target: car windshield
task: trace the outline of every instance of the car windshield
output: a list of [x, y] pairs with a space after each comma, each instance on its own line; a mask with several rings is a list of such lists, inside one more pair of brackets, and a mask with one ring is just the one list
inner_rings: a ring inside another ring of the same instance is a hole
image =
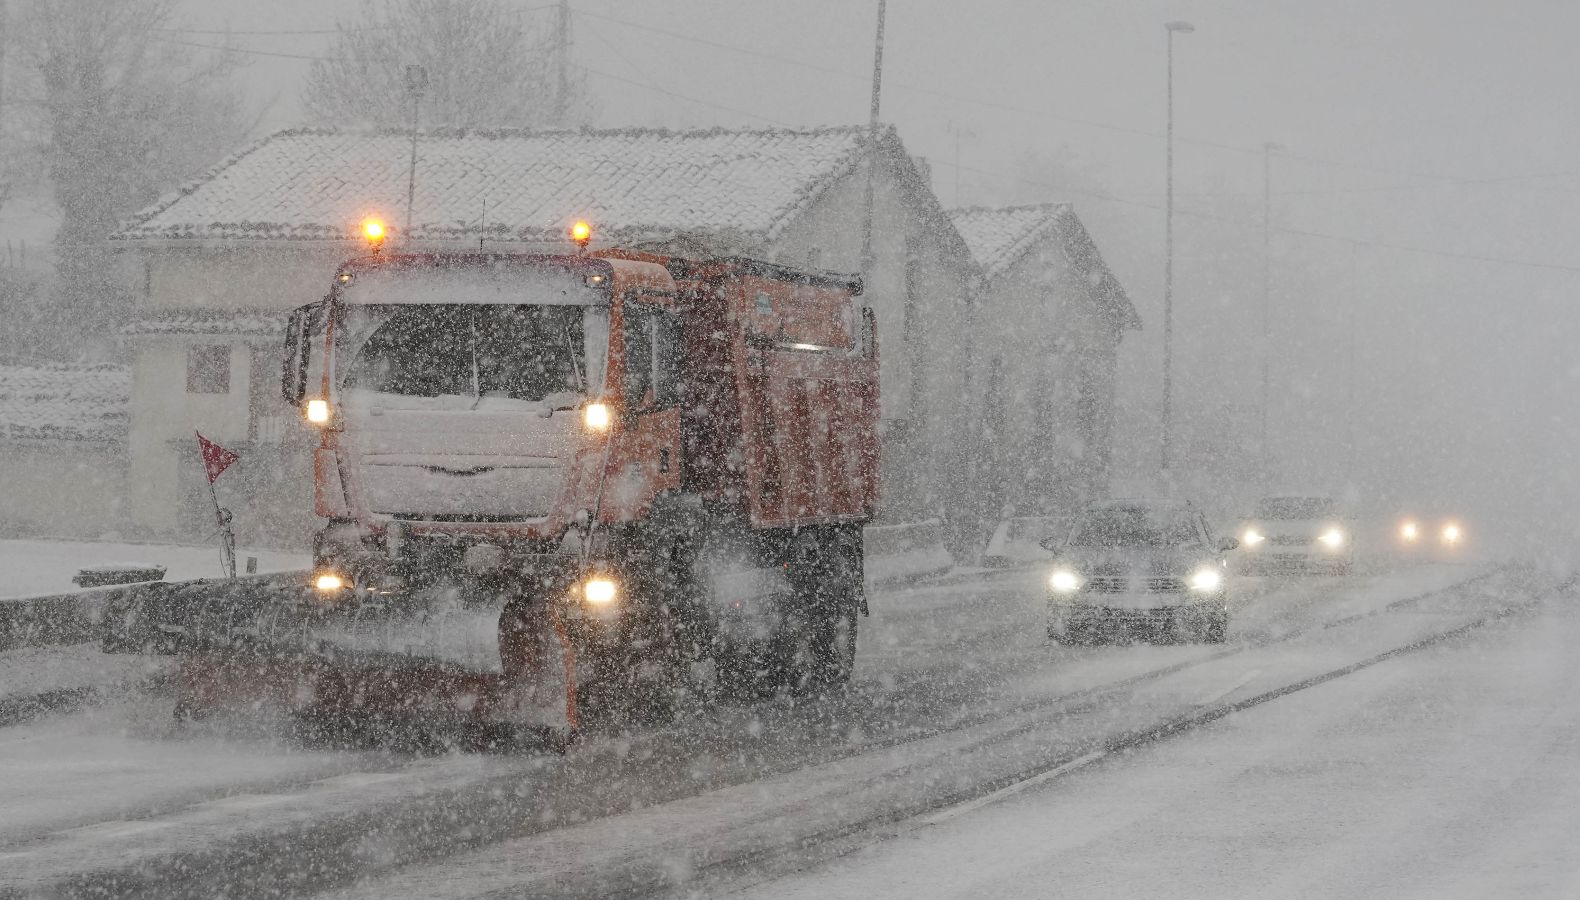
[[1268, 520], [1307, 520], [1327, 518], [1333, 515], [1335, 505], [1333, 500], [1326, 498], [1294, 497], [1265, 498], [1258, 503], [1255, 514], [1256, 518]]
[[1071, 545], [1076, 547], [1099, 548], [1143, 547], [1148, 548], [1168, 547], [1199, 543], [1201, 538], [1193, 513], [1179, 509], [1163, 509], [1141, 506], [1126, 506], [1087, 511], [1079, 521], [1073, 533]]
[[355, 307], [347, 311], [346, 337], [340, 345], [351, 356], [341, 383], [347, 388], [411, 397], [486, 396], [538, 402], [559, 393], [587, 394], [592, 360], [587, 341], [588, 317], [602, 318], [602, 309], [565, 305], [488, 305], [399, 305]]

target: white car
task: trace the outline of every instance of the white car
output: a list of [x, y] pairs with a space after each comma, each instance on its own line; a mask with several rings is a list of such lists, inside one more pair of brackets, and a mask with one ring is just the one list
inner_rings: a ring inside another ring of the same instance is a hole
[[1258, 501], [1255, 511], [1242, 525], [1239, 532], [1240, 551], [1239, 560], [1243, 572], [1259, 574], [1319, 572], [1344, 575], [1352, 569], [1355, 549], [1354, 529], [1334, 498], [1318, 496], [1268, 496]]

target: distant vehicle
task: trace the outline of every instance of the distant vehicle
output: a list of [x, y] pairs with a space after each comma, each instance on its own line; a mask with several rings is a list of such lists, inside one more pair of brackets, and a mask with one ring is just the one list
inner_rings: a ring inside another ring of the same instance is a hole
[[1049, 537], [1042, 545], [1056, 554], [1049, 578], [1048, 636], [1059, 643], [1087, 643], [1109, 631], [1142, 627], [1152, 632], [1216, 643], [1224, 642], [1229, 619], [1227, 553], [1238, 545], [1233, 538], [1215, 541], [1203, 516], [1189, 504], [1140, 500], [1114, 500], [1088, 506], [1065, 538]]
[[1467, 532], [1460, 519], [1453, 517], [1425, 517], [1407, 516], [1401, 519], [1395, 534], [1395, 545], [1404, 554], [1417, 557], [1454, 558], [1462, 552], [1466, 542]]
[[1258, 501], [1254, 512], [1242, 525], [1239, 538], [1242, 551], [1239, 558], [1242, 570], [1247, 573], [1322, 572], [1347, 575], [1353, 566], [1355, 543], [1354, 530], [1334, 498], [1318, 496], [1268, 496]]

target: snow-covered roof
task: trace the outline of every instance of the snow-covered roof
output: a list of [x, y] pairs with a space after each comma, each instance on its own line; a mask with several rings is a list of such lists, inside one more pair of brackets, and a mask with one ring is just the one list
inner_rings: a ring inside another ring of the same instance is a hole
[[128, 368], [113, 365], [75, 366], [52, 364], [0, 365], [0, 440], [45, 440], [114, 441], [124, 438], [128, 427], [131, 374]]
[[[623, 242], [666, 238], [698, 232], [768, 240], [833, 181], [851, 172], [861, 159], [866, 130], [854, 126], [807, 129], [674, 131], [653, 129], [556, 131], [434, 132], [419, 136], [413, 237], [432, 242], [474, 240], [485, 233], [494, 241], [562, 241], [568, 226], [580, 217], [596, 224], [598, 239]], [[139, 214], [116, 238], [127, 241], [359, 241], [361, 223], [377, 216], [394, 235], [404, 222], [411, 143], [409, 133], [289, 130], [265, 138]]]
[[974, 207], [951, 210], [949, 216], [969, 248], [973, 257], [989, 279], [996, 277], [1018, 260], [1042, 238], [1054, 233], [1063, 214], [1072, 214], [1067, 204], [1049, 204], [1045, 205], [996, 208], [988, 207]]
[[170, 309], [156, 312], [131, 322], [120, 330], [121, 335], [130, 337], [179, 336], [251, 337], [256, 336], [278, 337], [284, 334], [290, 312], [286, 310], [238, 310]]
[[1059, 244], [1081, 278], [1089, 285], [1096, 300], [1104, 305], [1120, 327], [1140, 328], [1140, 319], [1126, 292], [1107, 267], [1093, 240], [1068, 203], [1005, 207], [973, 207], [950, 210], [949, 217], [989, 282], [1007, 272], [1032, 249], [1046, 239]]

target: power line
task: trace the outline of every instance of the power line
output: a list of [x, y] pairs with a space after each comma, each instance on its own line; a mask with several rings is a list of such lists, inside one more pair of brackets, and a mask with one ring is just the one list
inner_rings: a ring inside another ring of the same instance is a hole
[[[891, 87], [962, 103], [1023, 115], [1032, 115], [1056, 121], [1162, 141], [1164, 134], [1150, 130], [1084, 118], [1068, 116], [978, 97], [971, 97], [908, 83], [889, 80]], [[700, 45], [712, 47], [756, 59], [765, 59], [850, 80], [867, 82], [868, 76], [843, 71], [768, 52], [710, 40], [685, 33], [579, 9], [577, 14]], [[1454, 183], [1478, 183], [1495, 181], [1500, 179], [1468, 179], [1461, 176], [1411, 171], [1284, 152], [1282, 158], [1314, 165]], [[1262, 148], [1194, 138], [1176, 136], [1178, 142], [1260, 157]], [[1515, 176], [1519, 178], [1538, 176]]]
[[687, 102], [747, 117], [782, 127], [794, 127], [787, 123], [766, 117], [756, 113], [681, 94], [658, 86], [650, 81], [640, 81], [623, 77], [579, 64], [574, 64], [579, 68], [593, 75], [624, 84], [644, 89]]
[[[1580, 265], [1557, 263], [1464, 253], [1274, 225], [1271, 230], [1290, 235], [1437, 257], [1489, 263], [1534, 269], [1580, 273]], [[935, 160], [936, 165], [953, 166], [959, 170], [994, 178], [1023, 181], [1040, 186], [1056, 188], [1067, 193], [1087, 196], [1097, 200], [1136, 207], [1162, 213], [1165, 208], [1159, 205], [1118, 196], [1104, 192], [1077, 188], [961, 165], [956, 165], [944, 160]], [[1184, 209], [1176, 208], [1176, 214], [1202, 220], [1219, 222], [1246, 228], [1258, 227], [1258, 223]]]

